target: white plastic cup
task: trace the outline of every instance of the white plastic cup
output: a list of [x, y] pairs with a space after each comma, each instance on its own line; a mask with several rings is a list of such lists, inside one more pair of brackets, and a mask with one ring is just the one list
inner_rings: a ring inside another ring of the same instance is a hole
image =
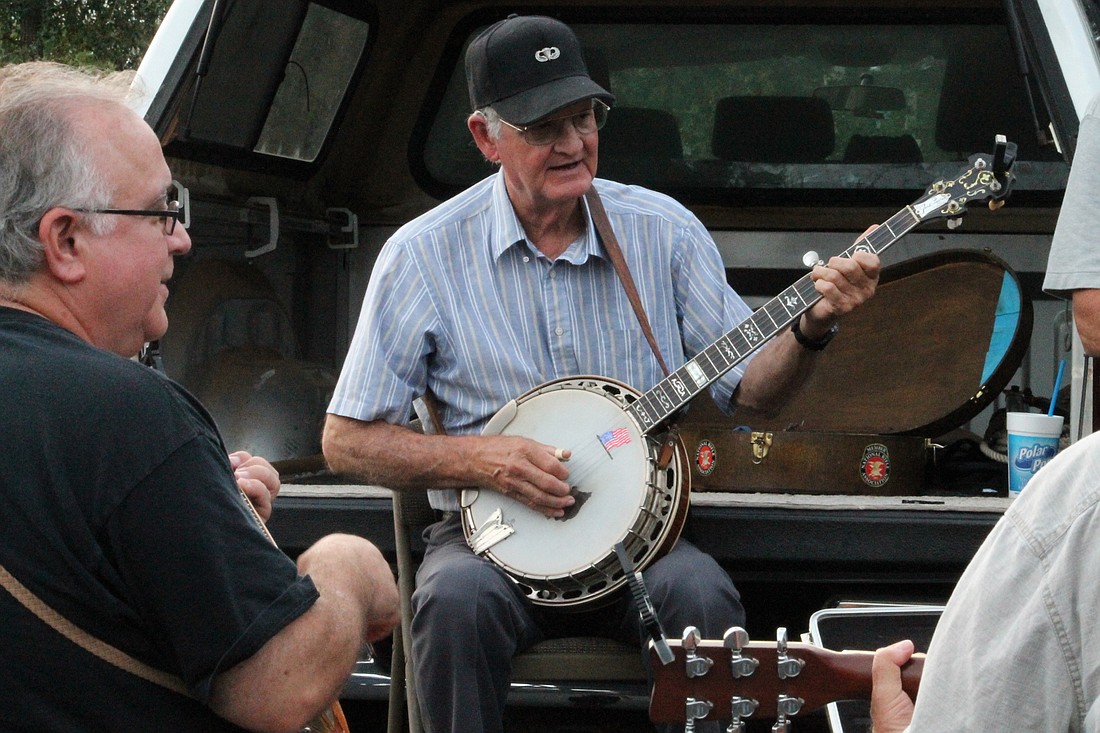
[[1049, 415], [1040, 413], [1008, 412], [1006, 417], [1007, 429], [1008, 459], [1009, 497], [1014, 498], [1019, 495], [1033, 475], [1058, 453], [1064, 417], [1057, 415]]

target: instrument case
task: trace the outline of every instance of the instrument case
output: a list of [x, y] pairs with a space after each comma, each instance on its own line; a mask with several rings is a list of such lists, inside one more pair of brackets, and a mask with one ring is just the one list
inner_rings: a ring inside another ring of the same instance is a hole
[[970, 420], [995, 399], [1015, 373], [1027, 349], [1032, 327], [1032, 307], [1016, 275], [1004, 262], [987, 251], [951, 250], [918, 257], [883, 269], [875, 297], [843, 319], [836, 337], [820, 355], [814, 372], [802, 389], [773, 417], [724, 416], [707, 396], [696, 399], [681, 422], [681, 436], [689, 456], [693, 491], [874, 495], [917, 495], [924, 493], [933, 455], [933, 441]]

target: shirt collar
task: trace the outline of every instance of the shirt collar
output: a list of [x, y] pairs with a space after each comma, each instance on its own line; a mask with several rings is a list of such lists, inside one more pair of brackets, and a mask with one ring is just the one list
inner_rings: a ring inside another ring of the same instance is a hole
[[[492, 191], [492, 213], [493, 225], [489, 234], [491, 251], [494, 259], [499, 259], [504, 252], [515, 246], [527, 246], [532, 252], [536, 252], [535, 248], [527, 242], [526, 235], [507, 194], [503, 171], [497, 172]], [[587, 200], [582, 198], [582, 204], [586, 225], [585, 232], [579, 240], [571, 245], [559, 258], [576, 265], [582, 264], [591, 256], [604, 258], [605, 252], [598, 239]]]

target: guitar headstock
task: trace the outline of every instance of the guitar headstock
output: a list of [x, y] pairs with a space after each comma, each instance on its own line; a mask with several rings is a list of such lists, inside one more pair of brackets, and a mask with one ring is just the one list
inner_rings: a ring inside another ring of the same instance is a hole
[[[788, 643], [786, 630], [781, 628], [774, 643], [749, 642], [747, 632], [736, 627], [727, 631], [722, 640], [702, 640], [694, 628], [685, 629], [683, 639], [668, 641], [674, 657], [672, 663], [662, 664], [651, 649], [651, 663], [654, 679], [649, 712], [651, 721], [663, 723], [680, 723], [708, 720], [732, 721], [731, 731], [747, 717], [778, 719], [777, 728], [797, 714], [811, 712], [833, 701], [869, 699], [871, 690], [871, 667], [873, 651], [834, 651], [806, 643]], [[903, 669], [903, 688], [915, 699], [923, 664], [923, 655], [916, 655]]]
[[1011, 143], [1002, 135], [997, 135], [994, 154], [979, 153], [971, 156], [967, 166], [954, 179], [937, 181], [930, 186], [924, 196], [910, 206], [914, 214], [920, 222], [945, 217], [953, 228], [972, 202], [986, 201], [991, 209], [1000, 208], [1009, 194], [1014, 180], [1012, 169], [1018, 148], [1015, 143]]

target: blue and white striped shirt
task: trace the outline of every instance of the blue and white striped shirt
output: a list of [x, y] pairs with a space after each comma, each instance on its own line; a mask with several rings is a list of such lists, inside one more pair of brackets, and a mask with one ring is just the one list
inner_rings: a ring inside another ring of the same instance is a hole
[[[429, 389], [439, 401], [440, 415], [448, 434], [477, 434], [499, 407], [540, 384], [557, 378], [587, 374], [613, 378], [645, 392], [664, 376], [644, 336], [624, 290], [589, 221], [586, 232], [553, 263], [529, 244], [507, 196], [502, 174], [497, 173], [407, 224], [390, 237], [376, 261], [354, 337], [328, 412], [365, 421], [407, 422], [412, 401]], [[727, 284], [721, 257], [703, 223], [672, 198], [643, 188], [598, 179], [596, 184], [667, 365], [674, 369], [751, 315], [751, 310]], [[748, 361], [730, 371], [710, 388], [718, 404], [727, 405]]]

